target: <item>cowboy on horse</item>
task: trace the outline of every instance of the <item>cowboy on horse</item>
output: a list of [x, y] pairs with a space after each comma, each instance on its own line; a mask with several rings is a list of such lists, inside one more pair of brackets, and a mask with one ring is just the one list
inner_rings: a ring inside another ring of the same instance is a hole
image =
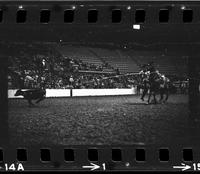
[[[160, 71], [157, 70], [155, 71], [150, 73], [149, 79], [150, 89], [148, 101], [148, 103], [150, 103], [151, 95], [153, 95], [154, 99], [154, 103], [157, 103], [156, 98], [156, 94], [160, 94], [160, 102], [166, 102], [168, 98], [169, 94], [169, 84], [170, 80], [164, 75], [158, 72]], [[163, 100], [163, 95], [166, 94], [166, 97], [164, 101]]]
[[160, 101], [164, 100], [163, 99], [163, 95], [166, 94], [165, 102], [168, 98], [169, 80], [166, 76], [162, 74], [154, 67], [153, 62], [152, 62], [149, 64], [142, 67], [145, 67], [139, 74], [141, 77], [143, 85], [143, 90], [144, 88], [141, 98], [144, 102], [144, 98], [149, 89], [149, 92], [148, 103], [150, 103], [151, 96], [152, 94], [154, 98], [154, 102], [157, 103], [156, 98], [156, 94], [159, 93], [161, 97], [160, 96]]
[[149, 89], [148, 84], [149, 79], [150, 71], [149, 72], [146, 65], [143, 65], [143, 70], [140, 71], [139, 74], [141, 78], [141, 80], [140, 80], [142, 84], [143, 92], [141, 97], [141, 101], [142, 99], [144, 102], [144, 98], [147, 92], [148, 92], [148, 87]]

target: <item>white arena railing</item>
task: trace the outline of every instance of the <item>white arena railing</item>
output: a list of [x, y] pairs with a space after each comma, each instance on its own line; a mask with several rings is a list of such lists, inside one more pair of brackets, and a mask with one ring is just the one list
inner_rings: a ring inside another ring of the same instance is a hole
[[[136, 87], [134, 87], [132, 88], [108, 89], [46, 89], [46, 97], [70, 97], [87, 96], [106, 96], [123, 95], [131, 95], [136, 94]], [[15, 92], [16, 94], [17, 89], [9, 89], [8, 92], [8, 98], [24, 98], [21, 96], [14, 96]], [[25, 90], [27, 89], [22, 89]]]
[[105, 96], [120, 95], [129, 95], [136, 94], [136, 92], [134, 88], [123, 89], [123, 88], [121, 89], [73, 89], [72, 92], [72, 96]]

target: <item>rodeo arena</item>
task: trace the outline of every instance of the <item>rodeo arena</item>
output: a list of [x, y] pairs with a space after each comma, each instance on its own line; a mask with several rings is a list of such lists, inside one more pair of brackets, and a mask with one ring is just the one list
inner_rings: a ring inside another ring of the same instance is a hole
[[13, 44], [9, 45], [11, 52], [8, 58], [9, 62], [8, 73], [9, 123], [12, 143], [35, 144], [78, 145], [91, 144], [100, 145], [111, 144], [138, 145], [176, 143], [181, 141], [187, 144], [186, 139], [182, 136], [188, 128], [188, 90], [189, 86], [188, 69], [188, 57], [183, 55], [178, 57], [165, 53], [153, 50], [153, 51], [99, 47], [70, 44], [45, 44]]

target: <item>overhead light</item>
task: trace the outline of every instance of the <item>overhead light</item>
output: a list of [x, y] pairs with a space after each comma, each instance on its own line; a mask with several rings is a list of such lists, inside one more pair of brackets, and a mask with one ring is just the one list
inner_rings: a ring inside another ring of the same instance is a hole
[[130, 10], [131, 8], [131, 6], [127, 6], [127, 10]]
[[18, 6], [19, 9], [23, 9], [23, 6], [21, 5]]
[[181, 6], [181, 10], [185, 10], [187, 8], [184, 6], [185, 5]]

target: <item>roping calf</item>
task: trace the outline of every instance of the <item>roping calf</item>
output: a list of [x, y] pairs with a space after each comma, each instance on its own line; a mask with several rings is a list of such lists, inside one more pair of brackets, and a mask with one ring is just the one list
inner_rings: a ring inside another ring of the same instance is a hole
[[43, 100], [45, 99], [46, 95], [46, 90], [44, 89], [28, 89], [24, 91], [23, 91], [20, 89], [16, 91], [15, 96], [23, 96], [24, 98], [24, 99], [28, 100], [29, 106], [33, 105], [32, 100], [37, 100], [36, 103], [38, 103]]

